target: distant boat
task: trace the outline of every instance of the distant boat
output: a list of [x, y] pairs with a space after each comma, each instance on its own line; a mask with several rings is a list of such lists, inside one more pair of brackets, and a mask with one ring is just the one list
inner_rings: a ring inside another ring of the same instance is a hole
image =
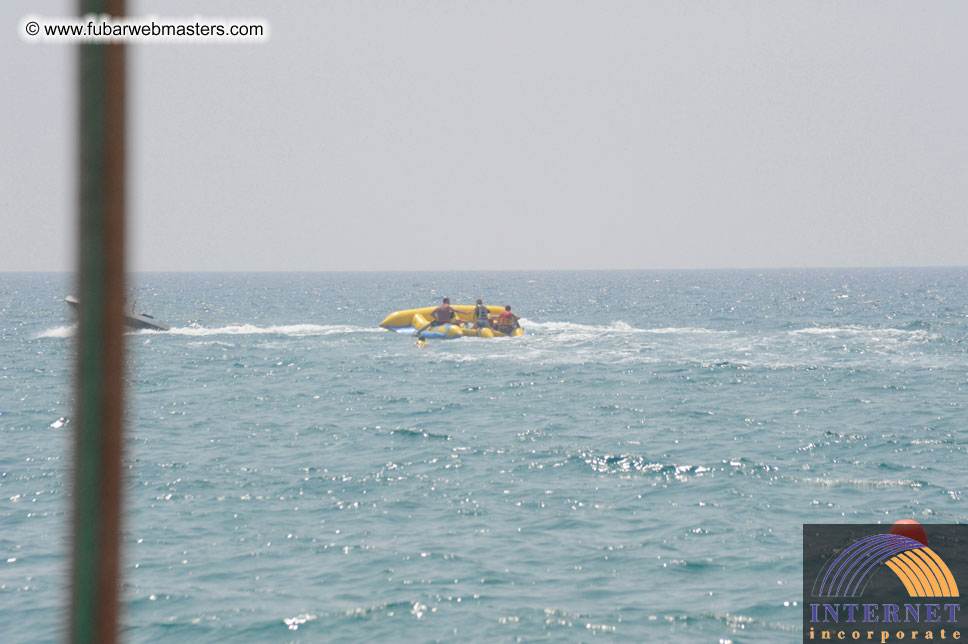
[[[125, 312], [125, 322], [127, 326], [138, 329], [145, 329], [162, 331], [166, 331], [170, 330], [170, 326], [163, 322], [146, 313]], [[76, 298], [71, 296], [67, 296], [64, 300], [75, 310], [79, 309], [80, 303]]]

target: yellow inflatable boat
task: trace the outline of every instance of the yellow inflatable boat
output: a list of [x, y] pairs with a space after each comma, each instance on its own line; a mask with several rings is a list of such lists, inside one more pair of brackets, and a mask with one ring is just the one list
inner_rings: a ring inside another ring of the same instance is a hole
[[[451, 307], [456, 312], [458, 323], [431, 326], [421, 333], [422, 337], [437, 339], [453, 338], [462, 336], [485, 337], [504, 337], [525, 335], [525, 331], [519, 326], [508, 334], [491, 328], [474, 329], [473, 320], [474, 305], [456, 305]], [[416, 335], [419, 330], [427, 326], [431, 320], [435, 306], [397, 311], [386, 317], [381, 323], [381, 327], [393, 331], [409, 335]], [[489, 313], [493, 316], [497, 316], [505, 310], [501, 306], [488, 306]]]

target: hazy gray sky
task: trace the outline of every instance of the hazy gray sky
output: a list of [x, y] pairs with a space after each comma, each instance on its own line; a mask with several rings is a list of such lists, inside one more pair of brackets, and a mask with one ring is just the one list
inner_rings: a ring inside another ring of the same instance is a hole
[[[664, 268], [968, 265], [968, 51], [966, 2], [570, 2], [556, 1], [403, 2], [129, 2], [130, 15], [264, 16], [272, 26], [267, 44], [149, 44], [130, 47], [130, 133], [129, 266], [135, 270], [261, 270]], [[74, 2], [0, 4], [3, 138], [0, 156], [0, 270], [71, 270], [75, 255], [75, 47], [25, 43], [17, 29], [23, 15], [68, 16]]]

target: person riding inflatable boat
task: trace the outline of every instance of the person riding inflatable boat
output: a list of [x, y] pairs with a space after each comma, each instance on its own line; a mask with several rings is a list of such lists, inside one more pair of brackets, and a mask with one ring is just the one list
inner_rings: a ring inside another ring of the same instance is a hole
[[444, 302], [439, 306], [405, 310], [393, 312], [381, 322], [380, 327], [400, 333], [434, 339], [443, 339], [468, 336], [493, 338], [526, 335], [519, 323], [519, 317], [511, 311], [510, 306], [485, 306], [479, 299], [477, 305], [450, 305], [449, 298], [444, 298]]

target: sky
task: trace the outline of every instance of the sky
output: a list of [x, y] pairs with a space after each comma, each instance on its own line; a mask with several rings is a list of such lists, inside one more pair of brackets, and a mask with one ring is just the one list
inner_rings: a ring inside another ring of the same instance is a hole
[[[271, 24], [266, 44], [140, 44], [129, 47], [129, 136], [128, 267], [135, 271], [216, 271], [671, 269], [968, 265], [968, 38], [968, 2], [593, 1], [541, 0], [330, 2], [128, 2], [130, 15], [260, 17]], [[76, 261], [76, 45], [27, 43], [17, 30], [24, 15], [69, 16], [74, 2], [0, 2], [0, 63], [6, 91], [0, 92], [0, 271], [68, 271]]]

